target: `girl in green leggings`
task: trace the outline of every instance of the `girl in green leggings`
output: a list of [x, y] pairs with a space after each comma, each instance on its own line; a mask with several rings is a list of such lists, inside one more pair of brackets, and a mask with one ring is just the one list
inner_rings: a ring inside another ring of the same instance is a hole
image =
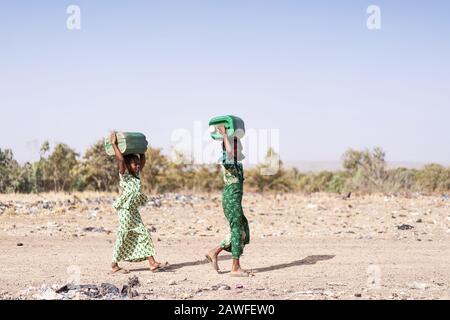
[[232, 277], [248, 277], [249, 273], [241, 268], [240, 263], [240, 258], [243, 253], [245, 245], [249, 244], [250, 240], [250, 234], [248, 222], [243, 212], [242, 206], [243, 188], [244, 175], [242, 163], [240, 162], [243, 158], [240, 142], [236, 137], [231, 144], [228, 138], [225, 128], [222, 126], [218, 128], [223, 138], [223, 148], [222, 167], [224, 175], [224, 186], [222, 202], [224, 213], [230, 225], [230, 233], [225, 240], [222, 241], [219, 246], [209, 252], [206, 257], [212, 265], [215, 271], [219, 273], [218, 260], [218, 255], [224, 250], [232, 253], [233, 260], [231, 274]]

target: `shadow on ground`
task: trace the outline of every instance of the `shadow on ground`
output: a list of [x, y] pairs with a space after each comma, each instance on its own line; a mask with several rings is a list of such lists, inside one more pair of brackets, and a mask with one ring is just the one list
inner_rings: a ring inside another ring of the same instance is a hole
[[264, 267], [251, 270], [256, 273], [261, 273], [273, 271], [288, 268], [305, 265], [313, 265], [321, 261], [325, 261], [333, 259], [336, 255], [312, 255], [314, 256], [309, 256], [301, 260], [297, 260], [289, 263], [280, 264], [267, 267]]
[[[194, 261], [186, 262], [175, 264], [170, 264], [168, 268], [167, 267], [166, 272], [169, 272], [187, 267], [189, 267], [203, 265], [211, 263], [205, 259], [201, 259], [203, 260], [198, 260]], [[141, 272], [150, 271], [149, 268], [143, 268], [139, 269], [130, 269], [131, 272]], [[218, 258], [218, 261], [227, 261], [232, 259], [232, 257], [230, 256], [223, 256]]]
[[[282, 269], [300, 266], [305, 265], [313, 265], [321, 261], [325, 261], [333, 259], [336, 255], [313, 255], [300, 260], [292, 261], [294, 262], [280, 264], [267, 267], [252, 269], [252, 272], [257, 273], [261, 273], [279, 270]], [[206, 259], [194, 261], [175, 264], [170, 265], [165, 272], [169, 272], [187, 267], [203, 265], [210, 263]], [[150, 271], [149, 268], [143, 268], [141, 269], [135, 269], [129, 270], [132, 272], [139, 272]], [[225, 261], [233, 259], [231, 256], [222, 256], [224, 257], [219, 257], [218, 261]]]

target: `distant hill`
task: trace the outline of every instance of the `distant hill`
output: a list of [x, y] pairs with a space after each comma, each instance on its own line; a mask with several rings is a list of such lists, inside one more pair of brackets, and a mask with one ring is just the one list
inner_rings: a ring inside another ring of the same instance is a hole
[[341, 162], [339, 161], [296, 161], [294, 162], [284, 162], [284, 166], [287, 168], [297, 168], [299, 171], [304, 172], [313, 172], [326, 171], [324, 170], [331, 171], [337, 171], [342, 170]]
[[[290, 162], [288, 161], [284, 163], [286, 168], [290, 168], [294, 167], [303, 172], [308, 172], [331, 171], [336, 171], [343, 170], [341, 161], [298, 161]], [[403, 167], [419, 169], [425, 165], [425, 163], [415, 162], [410, 162], [394, 161], [392, 162], [388, 162], [388, 168], [392, 169], [393, 168]], [[442, 165], [446, 166], [449, 164], [444, 164]]]

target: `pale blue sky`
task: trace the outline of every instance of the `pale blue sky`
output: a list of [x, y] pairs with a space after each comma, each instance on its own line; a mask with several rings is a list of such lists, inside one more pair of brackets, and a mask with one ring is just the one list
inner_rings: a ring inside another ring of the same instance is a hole
[[[171, 145], [171, 133], [178, 128], [192, 129], [196, 120], [208, 121], [213, 115], [230, 114], [241, 115], [249, 128], [280, 129], [280, 154], [285, 161], [336, 161], [347, 148], [383, 147], [391, 161], [433, 162], [450, 163], [450, 5], [447, 1], [311, 1], [307, 4], [300, 1], [224, 0], [196, 1], [54, 1], [2, 1], [0, 8], [0, 109], [1, 113], [0, 148], [12, 148], [20, 162], [38, 157], [38, 145], [45, 140], [64, 142], [81, 152], [112, 129], [146, 132], [153, 146], [162, 147], [168, 152]], [[366, 28], [367, 7], [372, 4], [381, 6], [382, 30], [371, 31]], [[66, 28], [66, 9], [71, 3], [81, 7], [81, 30], [71, 31]]]

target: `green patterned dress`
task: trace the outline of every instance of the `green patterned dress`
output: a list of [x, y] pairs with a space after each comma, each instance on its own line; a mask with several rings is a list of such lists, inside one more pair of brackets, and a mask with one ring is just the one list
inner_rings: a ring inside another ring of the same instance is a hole
[[222, 160], [222, 168], [224, 180], [224, 187], [222, 201], [223, 209], [230, 226], [230, 234], [220, 243], [220, 247], [226, 251], [231, 252], [234, 259], [239, 259], [243, 252], [245, 245], [250, 244], [250, 234], [248, 222], [245, 216], [242, 208], [243, 188], [244, 176], [242, 163], [235, 161], [229, 161], [226, 157], [226, 153], [225, 151]]
[[118, 211], [119, 225], [117, 236], [113, 252], [113, 262], [127, 261], [128, 262], [141, 262], [146, 260], [150, 257], [155, 255], [154, 245], [150, 234], [143, 222], [139, 213], [138, 208], [146, 204], [148, 200], [145, 194], [141, 193], [141, 182], [138, 176], [128, 174], [120, 175], [120, 185], [122, 192], [119, 198], [114, 202], [113, 207]]

